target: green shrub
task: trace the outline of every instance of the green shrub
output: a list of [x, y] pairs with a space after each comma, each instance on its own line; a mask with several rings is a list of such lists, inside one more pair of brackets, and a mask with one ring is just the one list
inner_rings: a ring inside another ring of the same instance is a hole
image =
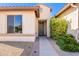
[[60, 18], [56, 18], [52, 17], [50, 23], [50, 34], [53, 39], [56, 39], [56, 41], [60, 48], [65, 51], [75, 52], [79, 52], [79, 44], [78, 44], [73, 36], [69, 34], [66, 34], [67, 30], [67, 24], [66, 20]]
[[65, 35], [61, 36], [59, 36], [58, 40], [57, 38], [57, 43], [62, 50], [67, 51], [75, 52], [79, 52], [79, 43], [78, 45], [75, 39], [72, 35], [68, 34]]
[[61, 48], [62, 50], [72, 52], [79, 52], [79, 45], [73, 44], [66, 44], [62, 47]]
[[60, 36], [57, 38], [57, 41], [62, 41], [67, 44], [77, 44], [77, 43], [75, 39], [72, 35], [68, 34], [64, 34], [66, 35]]
[[57, 18], [52, 17], [50, 21], [50, 34], [52, 38], [56, 39], [60, 36], [66, 34], [67, 28], [67, 23], [65, 19]]

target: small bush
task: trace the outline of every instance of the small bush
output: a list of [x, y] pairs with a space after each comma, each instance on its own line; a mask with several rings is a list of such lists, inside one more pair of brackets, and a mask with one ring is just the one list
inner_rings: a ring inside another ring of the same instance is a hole
[[72, 35], [68, 34], [66, 34], [62, 36], [58, 36], [60, 37], [56, 40], [60, 41], [61, 41], [61, 40], [67, 44], [77, 44], [76, 40], [75, 39]]
[[79, 45], [73, 44], [65, 44], [63, 48], [60, 49], [63, 49], [65, 51], [75, 52], [79, 52]]
[[79, 44], [77, 44], [77, 43], [73, 36], [69, 34], [65, 34], [67, 35], [60, 36], [57, 40], [57, 43], [61, 49], [65, 51], [68, 51], [77, 52], [75, 51], [79, 52]]
[[50, 30], [51, 28], [50, 33], [51, 37], [54, 37], [52, 38], [57, 39], [57, 37], [62, 35], [66, 34], [67, 28], [67, 23], [65, 19], [57, 18], [53, 18], [55, 17], [51, 18], [50, 23]]

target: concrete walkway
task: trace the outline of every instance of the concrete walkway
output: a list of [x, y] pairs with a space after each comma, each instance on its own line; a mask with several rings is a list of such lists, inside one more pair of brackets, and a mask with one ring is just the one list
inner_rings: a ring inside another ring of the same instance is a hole
[[52, 47], [50, 43], [46, 37], [39, 37], [39, 48], [40, 46], [39, 51], [39, 55], [42, 56], [57, 56], [59, 54], [57, 54], [55, 49]]
[[32, 49], [31, 57], [32, 56], [79, 56], [79, 52], [67, 52], [60, 49], [58, 45], [57, 45], [55, 40], [53, 40], [50, 38], [43, 37], [39, 37], [38, 40], [37, 38]]

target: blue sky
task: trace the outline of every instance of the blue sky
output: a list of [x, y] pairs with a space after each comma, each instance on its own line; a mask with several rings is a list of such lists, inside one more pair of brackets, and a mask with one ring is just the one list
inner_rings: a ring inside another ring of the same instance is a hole
[[[51, 16], [57, 15], [56, 14], [59, 10], [65, 6], [65, 3], [42, 3], [45, 5], [51, 8], [52, 9]], [[0, 3], [0, 7], [4, 7], [13, 6], [33, 6], [37, 4], [38, 3]], [[15, 25], [19, 25], [21, 22], [21, 20], [17, 20]], [[19, 16], [19, 18], [20, 18], [20, 17]], [[18, 19], [18, 18], [17, 17], [17, 19]]]

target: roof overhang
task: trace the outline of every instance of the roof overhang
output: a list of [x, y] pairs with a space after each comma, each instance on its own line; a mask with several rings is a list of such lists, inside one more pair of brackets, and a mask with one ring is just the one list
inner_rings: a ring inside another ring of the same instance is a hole
[[56, 15], [56, 17], [57, 17], [65, 11], [71, 7], [77, 7], [75, 4], [77, 3], [69, 3], [65, 5], [65, 7], [60, 10]]
[[36, 7], [0, 7], [0, 11], [34, 11], [37, 18], [38, 16], [39, 18], [39, 8], [41, 7], [38, 6], [34, 6]]
[[19, 11], [32, 10], [36, 11], [40, 8], [38, 6], [34, 7], [0, 7], [0, 11]]
[[40, 5], [42, 5], [50, 9], [50, 12], [52, 12], [52, 8], [48, 7], [48, 6], [41, 3], [40, 3], [35, 6], [37, 6], [41, 8]]

